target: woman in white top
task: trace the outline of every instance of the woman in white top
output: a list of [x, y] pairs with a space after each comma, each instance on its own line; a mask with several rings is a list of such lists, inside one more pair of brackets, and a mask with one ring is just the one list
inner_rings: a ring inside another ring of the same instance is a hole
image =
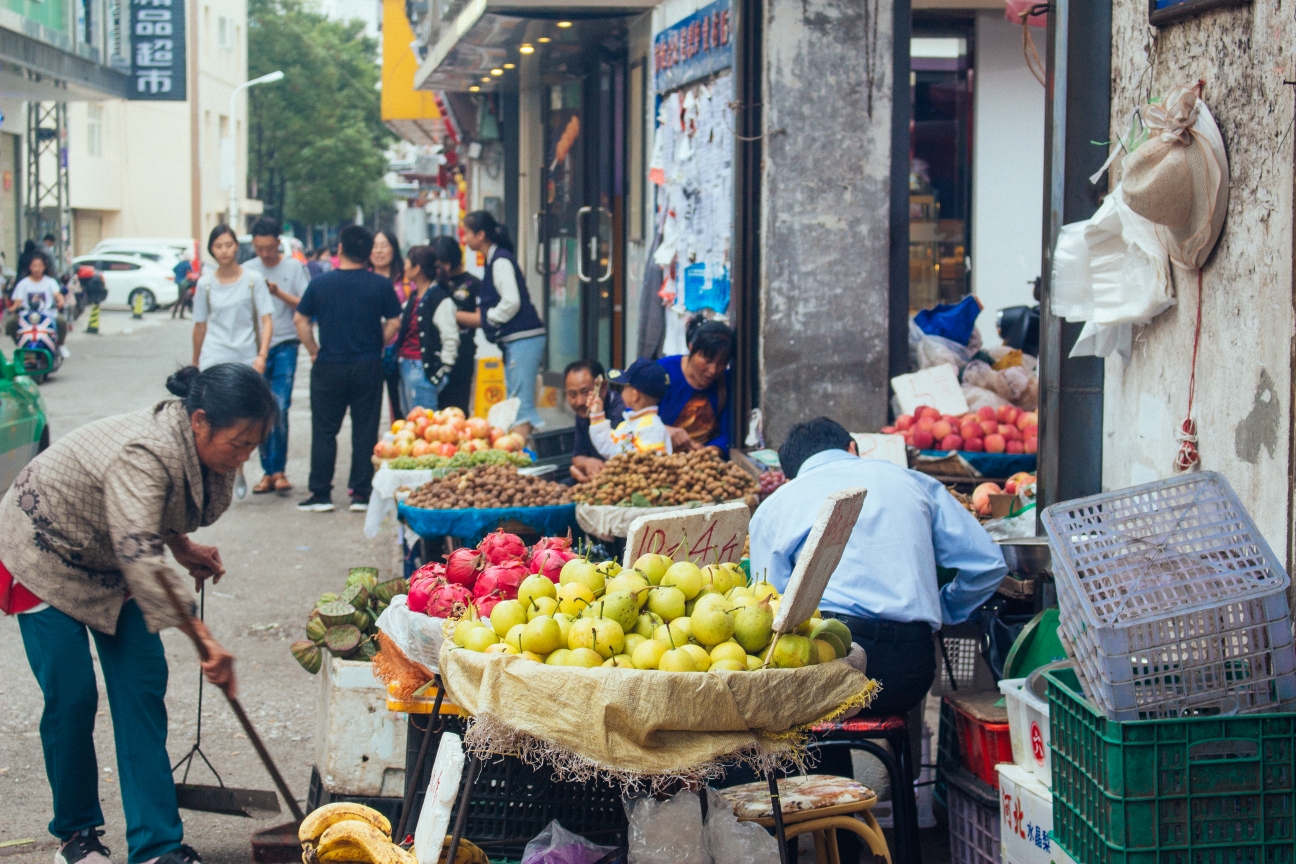
[[242, 267], [237, 263], [238, 241], [233, 231], [228, 225], [218, 225], [210, 234], [207, 249], [219, 265], [214, 274], [204, 274], [198, 281], [194, 296], [193, 364], [202, 370], [223, 362], [245, 363], [263, 374], [273, 332], [273, 305], [265, 279], [260, 273]]
[[[28, 272], [14, 288], [7, 308], [16, 313], [6, 326], [11, 337], [16, 339], [20, 316], [27, 310], [33, 308], [32, 298], [39, 298], [40, 307], [47, 310], [62, 309], [64, 300], [59, 283], [48, 274], [50, 263], [46, 253], [39, 251], [34, 254], [28, 265]], [[60, 345], [65, 337], [66, 325], [60, 314], [56, 319], [57, 337]]]

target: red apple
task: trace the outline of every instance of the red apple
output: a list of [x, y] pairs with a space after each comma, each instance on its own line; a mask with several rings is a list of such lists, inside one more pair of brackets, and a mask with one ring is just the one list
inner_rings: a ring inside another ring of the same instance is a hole
[[1035, 437], [1027, 437], [1023, 443], [1024, 454], [1037, 454], [1038, 447], [1037, 438]]
[[1010, 478], [1005, 483], [1004, 488], [1004, 492], [1008, 494], [1016, 494], [1018, 487], [1017, 483], [1014, 479]]
[[915, 446], [913, 442], [913, 433], [909, 431], [905, 431], [900, 433], [903, 439], [906, 446]]
[[981, 439], [984, 435], [980, 423], [968, 421], [963, 423], [959, 429], [959, 433], [965, 440], [974, 438]]
[[1018, 417], [1016, 421], [1016, 425], [1020, 430], [1024, 430], [1029, 427], [1033, 427], [1037, 426], [1037, 412], [1022, 412]]
[[879, 431], [880, 434], [894, 434], [897, 432], [897, 428], [894, 426], [883, 426]]
[[979, 438], [975, 438], [965, 439], [962, 449], [969, 452], [984, 452], [984, 446], [983, 439]]
[[993, 453], [1004, 453], [1007, 443], [1004, 437], [996, 433], [996, 434], [987, 435], [984, 441], [985, 452]]
[[940, 419], [950, 423], [952, 428], [957, 428], [961, 421], [960, 418], [954, 415], [947, 414], [943, 414]]
[[1001, 423], [1015, 424], [1016, 419], [1020, 411], [1015, 406], [1009, 405], [999, 406], [997, 413], [997, 420]]
[[1024, 447], [1023, 442], [1016, 440], [1006, 442], [1006, 453], [1011, 454], [1020, 454], [1024, 453]]
[[941, 413], [937, 408], [927, 406], [921, 409], [921, 415], [930, 418], [934, 421], [940, 419]]
[[997, 421], [997, 413], [995, 408], [991, 406], [983, 406], [977, 411], [977, 415], [981, 420], [988, 421]]
[[915, 429], [931, 433], [935, 422], [931, 417], [923, 416], [915, 423]]
[[983, 431], [983, 437], [988, 435], [997, 434], [999, 427], [998, 423], [992, 420], [986, 420], [981, 422], [981, 426]]
[[911, 415], [903, 414], [896, 418], [895, 427], [900, 430], [907, 430], [913, 427], [915, 420]]
[[964, 443], [962, 438], [956, 434], [948, 434], [942, 438], [939, 445], [936, 449], [947, 451], [956, 451], [961, 449]]
[[918, 405], [911, 414], [916, 420], [926, 416], [926, 411], [931, 410], [930, 406], [922, 405]]
[[996, 484], [992, 482], [985, 482], [975, 487], [971, 496], [973, 505], [979, 515], [990, 515], [990, 510], [989, 495], [1001, 493], [1002, 489]]
[[953, 433], [955, 426], [945, 419], [942, 419], [935, 422], [932, 426], [930, 430], [935, 440], [939, 441]]
[[1015, 431], [1016, 427], [1005, 423], [1000, 423], [997, 427], [996, 432], [1006, 438], [1009, 436], [1010, 429]]
[[912, 444], [919, 449], [924, 450], [931, 449], [933, 445], [934, 441], [932, 434], [929, 430], [923, 429], [918, 429], [912, 433]]

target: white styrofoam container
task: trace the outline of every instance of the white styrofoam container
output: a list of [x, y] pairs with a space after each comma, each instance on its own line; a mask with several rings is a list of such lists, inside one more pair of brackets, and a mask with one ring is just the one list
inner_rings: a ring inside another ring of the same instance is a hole
[[1049, 747], [1049, 706], [1046, 700], [1041, 699], [1025, 686], [1028, 678], [1002, 679], [998, 685], [1005, 697], [1010, 729], [1010, 737], [1015, 765], [1035, 774], [1043, 785], [1051, 788], [1051, 757]]
[[406, 726], [403, 716], [387, 711], [387, 688], [373, 676], [372, 663], [327, 657], [321, 671], [321, 688], [317, 703], [316, 751], [315, 764], [326, 790], [335, 795], [381, 797], [399, 797], [403, 795], [406, 751]]
[[1004, 861], [1016, 864], [1052, 864], [1057, 861], [1058, 852], [1049, 835], [1053, 827], [1052, 794], [1033, 774], [1014, 764], [1001, 763], [997, 768], [999, 778], [1000, 832]]

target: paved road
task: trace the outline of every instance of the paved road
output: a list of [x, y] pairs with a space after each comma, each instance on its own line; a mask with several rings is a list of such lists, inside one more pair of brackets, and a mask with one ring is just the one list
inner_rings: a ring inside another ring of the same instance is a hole
[[[207, 619], [214, 633], [238, 657], [241, 699], [298, 799], [305, 801], [313, 752], [313, 707], [320, 681], [302, 670], [288, 652], [289, 642], [302, 637], [305, 619], [320, 592], [339, 589], [349, 566], [376, 565], [393, 574], [399, 561], [389, 534], [370, 542], [363, 537], [361, 513], [302, 514], [292, 505], [305, 494], [309, 447], [308, 360], [303, 353], [290, 419], [292, 430], [288, 476], [300, 487], [287, 497], [258, 496], [234, 505], [216, 525], [198, 532], [195, 539], [220, 547], [229, 574], [207, 594]], [[74, 332], [68, 342], [73, 356], [43, 388], [54, 439], [91, 420], [140, 408], [166, 397], [165, 376], [190, 358], [190, 322], [175, 322], [163, 311], [136, 322], [126, 313], [105, 313], [100, 337]], [[26, 660], [16, 621], [0, 616], [0, 803], [0, 843], [31, 837], [36, 844], [0, 848], [0, 858], [15, 862], [49, 862], [56, 844], [46, 830], [52, 813], [38, 733], [43, 700]], [[274, 789], [220, 695], [209, 687], [203, 709], [204, 748], [229, 786]], [[170, 721], [170, 750], [174, 761], [187, 752], [195, 732], [198, 670], [193, 650], [178, 630], [163, 634], [172, 676], [167, 698]], [[183, 811], [187, 841], [211, 864], [249, 861], [249, 832], [272, 823]], [[111, 721], [106, 696], [101, 695], [95, 733], [108, 844], [118, 862], [127, 861]], [[339, 461], [334, 497], [342, 504], [348, 466], [344, 455]], [[246, 471], [250, 484], [262, 474], [254, 456]], [[349, 431], [345, 427], [339, 441], [339, 453], [349, 454]]]

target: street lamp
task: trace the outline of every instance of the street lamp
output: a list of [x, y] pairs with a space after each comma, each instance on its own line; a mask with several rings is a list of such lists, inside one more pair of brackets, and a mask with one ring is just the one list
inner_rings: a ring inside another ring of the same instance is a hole
[[229, 136], [222, 140], [221, 178], [223, 186], [229, 190], [229, 224], [237, 233], [239, 212], [238, 203], [238, 192], [236, 180], [235, 140], [234, 136], [236, 101], [239, 93], [245, 89], [258, 85], [278, 82], [285, 77], [283, 71], [276, 71], [239, 84], [231, 93], [229, 112]]

